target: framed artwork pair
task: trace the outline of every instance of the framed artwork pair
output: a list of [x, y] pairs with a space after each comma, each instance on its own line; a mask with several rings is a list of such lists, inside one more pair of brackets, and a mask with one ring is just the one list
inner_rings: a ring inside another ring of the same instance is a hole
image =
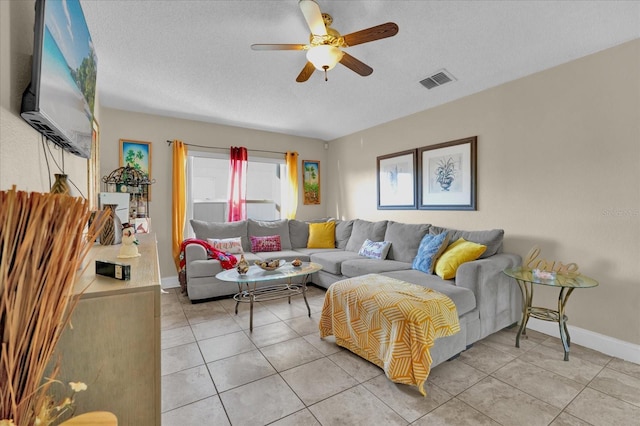
[[390, 209], [459, 210], [476, 210], [477, 144], [477, 136], [466, 138], [377, 157], [377, 172], [378, 202], [377, 206], [378, 210]]

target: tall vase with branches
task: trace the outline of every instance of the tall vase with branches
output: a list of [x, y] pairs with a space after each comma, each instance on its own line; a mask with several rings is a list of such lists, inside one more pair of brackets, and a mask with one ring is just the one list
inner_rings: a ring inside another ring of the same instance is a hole
[[[44, 376], [62, 332], [69, 323], [78, 299], [74, 294], [74, 286], [79, 266], [87, 254], [104, 222], [104, 214], [98, 217], [86, 228], [91, 213], [88, 200], [60, 194], [18, 192], [15, 188], [0, 192], [0, 326], [2, 330], [0, 352], [0, 423], [20, 425], [47, 424], [55, 420], [68, 401], [57, 404], [51, 399], [50, 388], [56, 381], [60, 364], [55, 363], [48, 377]], [[82, 390], [83, 385], [70, 383], [73, 391]]]

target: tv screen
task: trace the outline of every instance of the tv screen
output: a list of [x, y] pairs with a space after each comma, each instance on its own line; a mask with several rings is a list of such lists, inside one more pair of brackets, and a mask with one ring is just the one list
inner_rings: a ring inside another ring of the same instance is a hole
[[36, 0], [35, 10], [34, 43], [32, 77], [30, 84], [23, 94], [21, 116], [33, 127], [62, 148], [78, 156], [89, 158], [91, 154], [91, 141], [93, 113], [96, 87], [97, 61], [91, 38], [79, 0]]

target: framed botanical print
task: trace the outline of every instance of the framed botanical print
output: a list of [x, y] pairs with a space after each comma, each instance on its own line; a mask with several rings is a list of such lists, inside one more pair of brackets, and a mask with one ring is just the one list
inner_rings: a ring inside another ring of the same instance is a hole
[[418, 208], [428, 210], [477, 210], [477, 199], [476, 195], [477, 185], [476, 179], [477, 173], [477, 136], [418, 148]]
[[416, 209], [416, 149], [409, 150], [377, 157], [377, 207], [379, 210], [388, 209]]

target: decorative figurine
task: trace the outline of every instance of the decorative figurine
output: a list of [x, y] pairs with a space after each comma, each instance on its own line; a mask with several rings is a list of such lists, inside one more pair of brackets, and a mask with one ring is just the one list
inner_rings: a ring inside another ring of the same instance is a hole
[[132, 258], [136, 257], [141, 256], [138, 251], [137, 246], [139, 243], [135, 236], [135, 229], [132, 224], [124, 223], [122, 231], [122, 245], [118, 254], [117, 258]]
[[236, 267], [238, 273], [242, 275], [247, 273], [249, 269], [249, 263], [245, 260], [244, 255], [241, 255], [240, 261], [238, 263]]

